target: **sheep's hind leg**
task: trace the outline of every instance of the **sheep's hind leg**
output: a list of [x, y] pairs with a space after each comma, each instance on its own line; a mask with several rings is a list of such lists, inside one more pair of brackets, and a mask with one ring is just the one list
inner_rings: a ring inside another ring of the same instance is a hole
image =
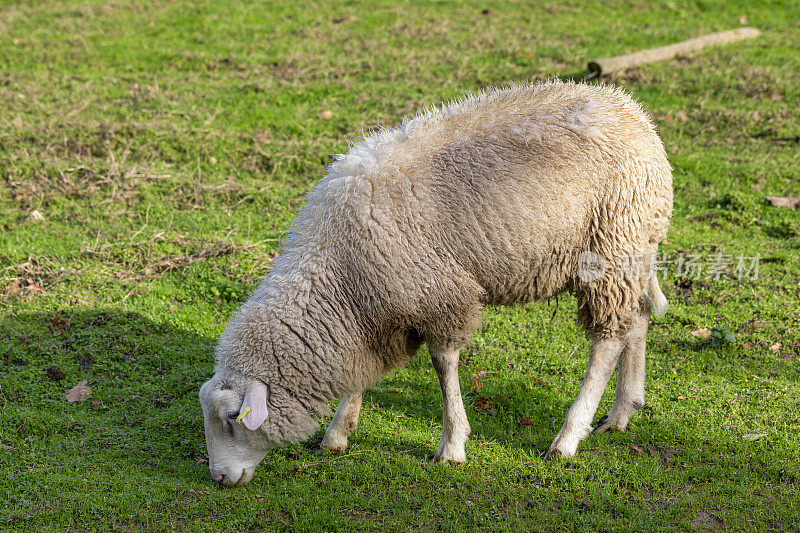
[[624, 431], [627, 427], [629, 418], [644, 406], [645, 378], [645, 347], [650, 315], [650, 303], [643, 299], [640, 307], [640, 311], [635, 317], [631, 328], [627, 336], [626, 343], [620, 358], [618, 371], [615, 402], [611, 410], [599, 422], [595, 432], [599, 433], [614, 429]]
[[465, 451], [465, 444], [470, 433], [470, 428], [462, 400], [458, 376], [459, 350], [450, 348], [442, 349], [430, 347], [432, 361], [440, 383], [443, 401], [443, 433], [434, 458], [434, 462], [445, 462], [462, 463], [466, 460]]
[[591, 423], [609, 379], [625, 345], [624, 338], [612, 338], [608, 339], [593, 337], [592, 342], [588, 368], [577, 397], [567, 414], [565, 421], [550, 447], [547, 456], [552, 457], [556, 456], [571, 457], [576, 453], [579, 442], [588, 436], [591, 431]]
[[357, 393], [344, 397], [341, 401], [326, 432], [320, 445], [324, 449], [335, 451], [341, 451], [345, 450], [348, 444], [348, 436], [356, 429], [363, 397], [363, 393]]

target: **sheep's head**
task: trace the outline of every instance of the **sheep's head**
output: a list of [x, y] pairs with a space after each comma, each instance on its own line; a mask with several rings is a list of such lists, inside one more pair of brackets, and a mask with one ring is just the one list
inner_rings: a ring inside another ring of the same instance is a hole
[[228, 486], [239, 486], [247, 484], [252, 478], [256, 467], [269, 450], [291, 443], [301, 442], [311, 436], [320, 427], [313, 414], [330, 414], [326, 404], [317, 402], [311, 412], [297, 398], [297, 393], [290, 392], [280, 383], [265, 384], [262, 380], [247, 377], [233, 370], [218, 366], [216, 374], [201, 387], [199, 394], [204, 416], [206, 442], [209, 455], [209, 468], [214, 479]]
[[247, 484], [252, 478], [256, 467], [270, 449], [280, 445], [269, 441], [268, 434], [260, 429], [269, 416], [267, 404], [267, 387], [262, 381], [237, 375], [229, 375], [220, 371], [202, 386], [199, 394], [204, 416], [206, 442], [209, 455], [209, 468], [214, 479], [228, 486], [239, 486]]

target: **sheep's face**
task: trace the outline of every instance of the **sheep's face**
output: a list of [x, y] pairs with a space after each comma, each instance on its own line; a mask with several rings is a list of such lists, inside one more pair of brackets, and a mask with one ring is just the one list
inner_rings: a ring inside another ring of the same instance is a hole
[[227, 486], [239, 486], [247, 484], [252, 478], [256, 467], [269, 450], [278, 446], [269, 442], [266, 435], [260, 428], [268, 416], [266, 401], [266, 386], [259, 380], [247, 379], [240, 376], [230, 377], [218, 373], [203, 385], [199, 394], [204, 416], [206, 442], [209, 455], [209, 467], [213, 478]]

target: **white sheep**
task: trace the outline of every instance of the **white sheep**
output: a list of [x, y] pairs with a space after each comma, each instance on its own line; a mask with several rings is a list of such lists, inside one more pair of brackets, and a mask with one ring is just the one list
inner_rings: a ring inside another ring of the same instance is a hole
[[311, 193], [295, 221], [287, 243], [268, 276], [232, 318], [217, 346], [216, 374], [200, 390], [212, 476], [227, 485], [245, 485], [269, 449], [307, 439], [319, 427], [314, 415], [329, 413], [328, 401], [343, 397], [321, 444], [324, 449], [343, 450], [357, 423], [363, 391], [387, 373], [405, 364], [425, 341], [441, 385], [443, 400], [443, 433], [433, 460], [463, 462], [470, 429], [461, 397], [457, 368], [460, 351], [480, 323], [482, 306], [541, 300], [569, 290], [578, 296], [578, 316], [591, 340], [590, 362], [581, 389], [547, 454], [571, 457], [588, 433], [602, 394], [619, 360], [615, 405], [595, 431], [626, 427], [630, 416], [644, 404], [645, 339], [651, 310], [660, 314], [668, 305], [655, 278], [646, 268], [667, 231], [672, 207], [672, 172], [656, 130], [642, 109], [622, 89], [553, 81], [488, 91], [419, 115], [397, 127], [367, 137], [338, 159]]

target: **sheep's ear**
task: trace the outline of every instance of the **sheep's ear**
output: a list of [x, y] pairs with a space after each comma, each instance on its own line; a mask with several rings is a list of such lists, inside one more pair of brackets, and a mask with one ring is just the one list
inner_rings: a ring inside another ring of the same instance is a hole
[[[259, 380], [253, 380], [247, 389], [241, 409], [239, 413], [245, 413], [241, 418], [242, 421], [247, 428], [251, 430], [255, 430], [259, 428], [268, 417], [268, 411], [266, 403], [266, 398], [267, 392], [265, 384]], [[247, 407], [249, 410], [245, 414]]]

